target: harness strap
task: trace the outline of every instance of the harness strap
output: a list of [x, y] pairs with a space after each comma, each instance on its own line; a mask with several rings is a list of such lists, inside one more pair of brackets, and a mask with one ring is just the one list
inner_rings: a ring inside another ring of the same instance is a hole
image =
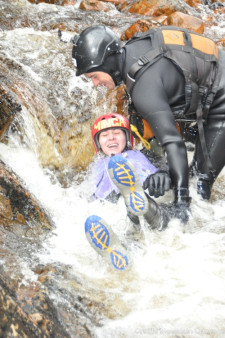
[[128, 72], [126, 82], [126, 86], [128, 93], [131, 93], [133, 86], [136, 81], [135, 76], [139, 70], [141, 70], [144, 66], [148, 64], [148, 66], [149, 66], [156, 62], [159, 58], [163, 56], [161, 48], [157, 48], [153, 50], [148, 52], [144, 55], [138, 59], [138, 62], [135, 62], [131, 67]]
[[149, 150], [151, 147], [150, 143], [142, 137], [138, 131], [137, 127], [131, 124], [130, 125], [131, 131], [135, 133], [142, 142], [147, 150]]
[[215, 95], [218, 89], [219, 85], [222, 75], [222, 66], [220, 60], [219, 61], [216, 65], [216, 76], [213, 85], [209, 94], [206, 99], [206, 101], [204, 107], [204, 116], [206, 119], [211, 105], [213, 101]]
[[197, 121], [199, 136], [200, 143], [201, 145], [204, 158], [210, 174], [211, 174], [214, 179], [215, 177], [215, 171], [212, 164], [208, 151], [206, 145], [205, 135], [203, 126], [202, 111], [202, 107], [200, 101], [198, 107], [196, 111]]
[[202, 107], [201, 102], [202, 96], [207, 88], [203, 88], [199, 87], [199, 91], [200, 97], [197, 110], [196, 111], [197, 122], [199, 134], [200, 143], [202, 148], [203, 155], [210, 174], [211, 174], [213, 179], [215, 179], [215, 170], [211, 161], [206, 145], [204, 129], [203, 124], [203, 116], [204, 115], [205, 120], [206, 119], [211, 105], [212, 103], [217, 90], [222, 76], [221, 64], [219, 61], [217, 64], [216, 75], [211, 91], [207, 96], [202, 115]]

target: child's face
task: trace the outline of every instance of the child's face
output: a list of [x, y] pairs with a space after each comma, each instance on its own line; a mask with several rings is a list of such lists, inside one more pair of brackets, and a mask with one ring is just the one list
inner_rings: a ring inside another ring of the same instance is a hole
[[116, 128], [112, 128], [114, 129], [109, 129], [101, 132], [99, 138], [99, 142], [101, 149], [103, 153], [109, 156], [113, 154], [118, 154], [122, 152], [125, 149], [126, 145], [126, 138], [125, 134], [122, 129]]

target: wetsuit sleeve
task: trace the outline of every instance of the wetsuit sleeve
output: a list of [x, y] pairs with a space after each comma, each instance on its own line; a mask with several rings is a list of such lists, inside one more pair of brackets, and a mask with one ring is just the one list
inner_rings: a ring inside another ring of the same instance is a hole
[[182, 85], [184, 86], [183, 78], [174, 67], [162, 62], [160, 67], [155, 65], [150, 67], [137, 81], [132, 92], [132, 100], [137, 110], [143, 118], [147, 120], [153, 131], [157, 139], [165, 150], [171, 178], [175, 190], [182, 188], [188, 189], [188, 176], [188, 164], [186, 148], [181, 136], [176, 127], [175, 120], [171, 108], [172, 105], [179, 105], [184, 97], [184, 91]]

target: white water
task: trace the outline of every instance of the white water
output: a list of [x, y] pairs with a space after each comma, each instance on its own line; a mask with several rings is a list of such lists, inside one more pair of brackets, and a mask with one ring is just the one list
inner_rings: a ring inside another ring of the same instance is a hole
[[[44, 244], [45, 250], [39, 254], [42, 263], [55, 262], [62, 262], [72, 268], [76, 277], [80, 278], [87, 291], [95, 300], [102, 301], [108, 310], [102, 327], [93, 329], [97, 337], [188, 337], [225, 337], [225, 324], [224, 320], [225, 302], [225, 271], [224, 267], [225, 247], [225, 235], [224, 230], [225, 218], [224, 173], [220, 178], [220, 183], [216, 187], [212, 202], [201, 201], [195, 191], [192, 181], [191, 192], [193, 199], [192, 216], [185, 230], [177, 220], [172, 221], [164, 232], [148, 231], [143, 223], [143, 235], [141, 241], [133, 241], [125, 236], [128, 224], [124, 204], [121, 198], [116, 206], [108, 202], [103, 206], [100, 202], [88, 203], [89, 186], [86, 181], [79, 185], [75, 183], [69, 188], [63, 188], [57, 183], [52, 183], [51, 175], [42, 169], [34, 152], [20, 144], [12, 134], [8, 145], [0, 144], [0, 156], [24, 181], [28, 188], [42, 204], [50, 214], [56, 226], [53, 236]], [[128, 255], [133, 259], [133, 266], [129, 271], [121, 273], [113, 270], [89, 245], [84, 235], [84, 223], [86, 218], [92, 214], [96, 214], [108, 221], [123, 242], [128, 245]], [[30, 129], [27, 134], [32, 136], [32, 124]], [[24, 119], [26, 121], [26, 111], [23, 111]], [[26, 281], [30, 278], [27, 271]]]
[[[44, 250], [39, 253], [40, 262], [44, 264], [51, 262], [62, 262], [74, 271], [74, 280], [80, 279], [86, 297], [101, 303], [105, 306], [105, 319], [101, 321], [102, 327], [91, 327], [97, 338], [182, 337], [203, 337], [218, 338], [225, 337], [225, 271], [224, 267], [225, 249], [225, 170], [220, 176], [215, 185], [211, 202], [201, 201], [195, 190], [195, 182], [191, 181], [192, 209], [192, 217], [184, 229], [178, 221], [172, 220], [165, 232], [147, 231], [143, 223], [143, 232], [139, 242], [130, 239], [125, 236], [128, 225], [124, 204], [121, 200], [115, 205], [106, 202], [104, 206], [98, 201], [92, 203], [88, 202], [90, 185], [85, 181], [79, 185], [75, 182], [68, 188], [63, 188], [49, 171], [43, 169], [39, 161], [38, 147], [39, 137], [28, 112], [24, 108], [22, 114], [25, 133], [22, 145], [16, 133], [9, 134], [9, 145], [0, 144], [0, 157], [24, 180], [25, 184], [50, 214], [56, 226], [52, 236], [44, 245]], [[57, 31], [43, 32], [31, 28], [18, 29], [1, 33], [2, 45], [7, 57], [18, 62], [32, 79], [35, 85], [40, 84], [40, 93], [54, 92], [60, 109], [66, 115], [73, 109], [73, 88], [84, 86], [81, 79], [75, 79], [74, 72], [62, 57], [67, 56], [66, 47], [57, 46]], [[106, 264], [90, 246], [84, 234], [84, 221], [92, 214], [96, 214], [104, 218], [128, 247], [128, 254], [134, 263], [129, 271], [122, 273], [113, 270], [110, 265]], [[35, 9], [42, 19], [47, 12], [47, 17], [52, 19], [61, 13], [65, 22], [67, 17], [72, 21], [72, 9], [55, 6], [49, 7], [43, 4], [35, 7], [28, 6], [31, 13]], [[24, 284], [35, 278], [28, 266], [24, 266]], [[89, 14], [86, 19], [95, 22], [104, 18], [110, 19], [110, 14], [101, 14], [97, 18]], [[119, 27], [118, 21], [113, 16], [111, 20]], [[26, 1], [20, 1], [22, 5]]]

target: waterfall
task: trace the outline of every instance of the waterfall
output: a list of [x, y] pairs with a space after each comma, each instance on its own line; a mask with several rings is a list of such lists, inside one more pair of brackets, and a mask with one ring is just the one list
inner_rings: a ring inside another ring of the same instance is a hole
[[[65, 270], [59, 273], [59, 286], [74, 295], [78, 289], [80, 294], [101, 305], [94, 321], [85, 318], [88, 327], [95, 336], [101, 338], [120, 337], [205, 337], [223, 337], [225, 332], [224, 314], [225, 288], [224, 278], [225, 238], [224, 230], [225, 218], [225, 170], [221, 173], [214, 186], [211, 201], [202, 201], [195, 191], [196, 181], [192, 178], [190, 188], [192, 199], [192, 214], [188, 223], [184, 228], [178, 220], [173, 219], [164, 232], [150, 231], [141, 218], [142, 231], [137, 239], [126, 235], [130, 224], [127, 219], [125, 205], [121, 197], [116, 204], [98, 201], [90, 202], [90, 182], [86, 168], [94, 155], [91, 142], [90, 127], [97, 113], [107, 112], [109, 108], [104, 100], [105, 93], [93, 90], [90, 83], [83, 78], [76, 78], [74, 66], [71, 59], [71, 46], [70, 39], [80, 27], [97, 23], [114, 25], [119, 33], [136, 21], [136, 17], [121, 13], [115, 8], [106, 13], [80, 11], [78, 7], [49, 5], [45, 4], [31, 5], [27, 0], [13, 1], [0, 1], [0, 6], [5, 12], [0, 15], [12, 22], [10, 29], [0, 29], [0, 67], [6, 80], [4, 84], [10, 86], [10, 76], [14, 76], [16, 89], [22, 108], [0, 146], [0, 158], [13, 169], [50, 215], [55, 225], [53, 232], [43, 243], [42, 247], [34, 253], [34, 260], [43, 265], [63, 266]], [[94, 214], [98, 215], [107, 221], [126, 247], [132, 263], [130, 270], [121, 273], [112, 269], [91, 247], [85, 237], [84, 226], [86, 218]], [[56, 307], [61, 304], [68, 306], [68, 313], [74, 311], [73, 303], [52, 288], [49, 296], [54, 302]], [[24, 275], [22, 284], [32, 283], [37, 278], [29, 265], [21, 258], [21, 263]], [[218, 25], [209, 30], [212, 36], [221, 37], [224, 32], [224, 22], [221, 18]], [[60, 41], [58, 37], [58, 26], [62, 22], [70, 28], [63, 35], [65, 42]], [[73, 321], [67, 324], [69, 335], [73, 337]], [[202, 5], [201, 13], [212, 13], [208, 6]], [[21, 25], [26, 18], [28, 27]], [[104, 103], [100, 106], [96, 104], [99, 99]], [[81, 134], [83, 143], [77, 143]]]

